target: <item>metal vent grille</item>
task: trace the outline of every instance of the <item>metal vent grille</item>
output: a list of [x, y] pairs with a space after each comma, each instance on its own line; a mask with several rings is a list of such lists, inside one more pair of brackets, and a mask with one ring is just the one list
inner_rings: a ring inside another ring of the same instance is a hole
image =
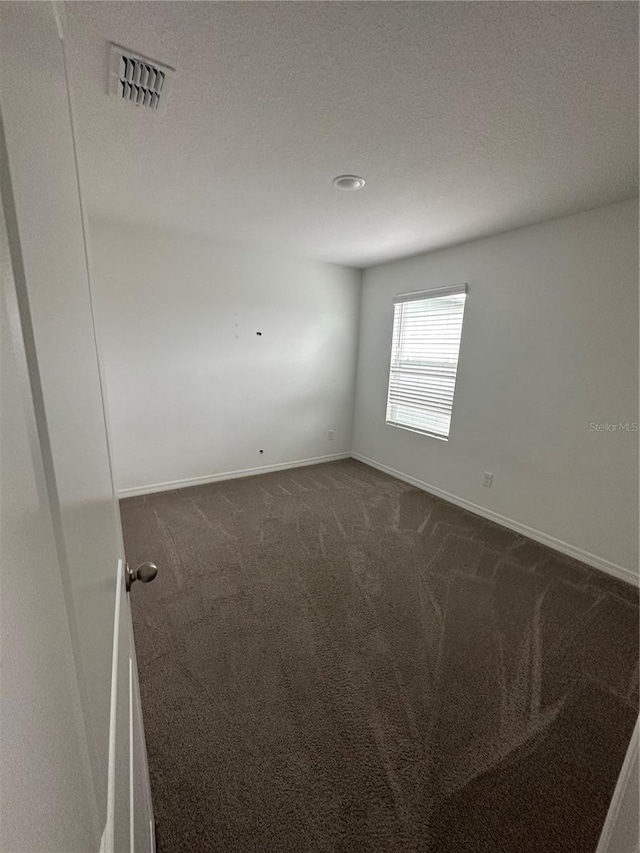
[[159, 112], [163, 112], [168, 96], [174, 69], [140, 55], [112, 43], [111, 48], [108, 93], [129, 104]]

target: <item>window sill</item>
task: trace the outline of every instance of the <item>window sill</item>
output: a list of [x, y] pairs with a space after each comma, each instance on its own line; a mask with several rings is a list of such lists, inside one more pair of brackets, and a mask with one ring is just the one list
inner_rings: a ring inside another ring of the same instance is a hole
[[398, 423], [392, 421], [386, 420], [384, 424], [397, 428], [414, 433], [427, 436], [442, 441], [447, 442], [449, 437], [425, 430], [423, 430]]

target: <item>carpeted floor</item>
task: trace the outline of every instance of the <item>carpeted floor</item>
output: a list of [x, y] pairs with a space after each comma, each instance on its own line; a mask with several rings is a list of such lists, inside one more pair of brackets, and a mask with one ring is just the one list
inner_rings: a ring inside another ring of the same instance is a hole
[[161, 573], [152, 585], [135, 584], [131, 594], [157, 830], [159, 853], [348, 853], [358, 851], [436, 853], [593, 853], [638, 710], [638, 595], [633, 588], [357, 462], [348, 460], [122, 501], [121, 505], [128, 562], [157, 561]]

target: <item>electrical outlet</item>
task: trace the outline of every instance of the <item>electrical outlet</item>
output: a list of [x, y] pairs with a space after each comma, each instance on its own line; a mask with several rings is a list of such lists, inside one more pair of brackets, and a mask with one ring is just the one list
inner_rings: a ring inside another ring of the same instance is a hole
[[335, 431], [334, 429], [330, 429], [329, 431], [328, 429], [328, 440], [330, 441], [334, 440], [335, 436]]
[[483, 481], [483, 486], [487, 487], [491, 487], [492, 486], [493, 478], [493, 473], [488, 472], [484, 472]]

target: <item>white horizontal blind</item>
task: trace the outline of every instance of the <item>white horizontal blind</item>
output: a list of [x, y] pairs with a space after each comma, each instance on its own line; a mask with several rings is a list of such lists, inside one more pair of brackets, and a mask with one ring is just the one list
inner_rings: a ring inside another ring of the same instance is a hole
[[401, 294], [394, 299], [394, 322], [386, 421], [390, 424], [446, 439], [449, 435], [466, 294], [466, 284], [461, 286], [417, 293]]

